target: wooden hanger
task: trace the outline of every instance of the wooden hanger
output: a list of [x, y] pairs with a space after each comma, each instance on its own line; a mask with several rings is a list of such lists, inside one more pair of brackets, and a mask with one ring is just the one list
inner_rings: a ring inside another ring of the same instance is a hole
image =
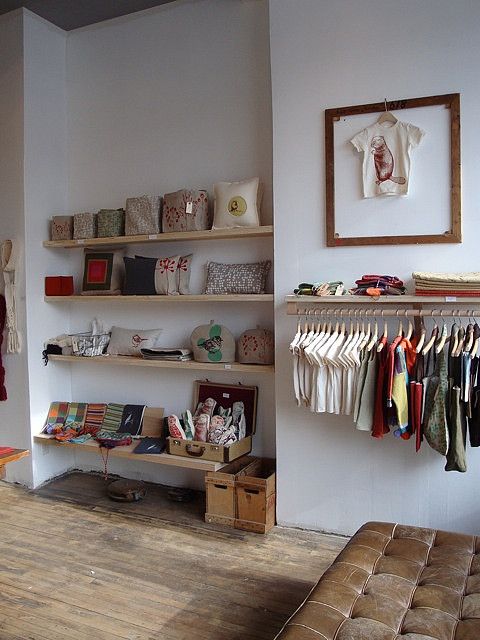
[[418, 341], [417, 346], [415, 350], [418, 355], [422, 350], [425, 340], [426, 334], [426, 330], [425, 325], [423, 320], [423, 316], [422, 315], [421, 322], [421, 326], [420, 337]]
[[435, 353], [438, 355], [443, 349], [445, 345], [447, 338], [447, 326], [445, 321], [443, 317], [443, 310], [440, 310], [440, 315], [443, 321], [443, 325], [439, 340], [435, 348]]
[[382, 338], [377, 348], [377, 352], [381, 352], [384, 346], [384, 343], [387, 341], [388, 337], [388, 326], [387, 321], [384, 316], [384, 311], [382, 308], [381, 315], [384, 319], [384, 325]]
[[[438, 335], [438, 326], [435, 319], [434, 320], [434, 328], [433, 328], [431, 336], [428, 342], [424, 347], [421, 354], [425, 355], [428, 353], [434, 344]], [[435, 311], [436, 310], [432, 310], [431, 315], [432, 319]]]
[[[373, 334], [371, 339], [367, 346], [367, 352], [369, 352], [372, 350], [376, 343], [378, 338], [378, 324], [377, 319], [375, 316]], [[376, 314], [376, 311], [373, 312]]]
[[394, 114], [387, 109], [387, 104], [386, 97], [384, 100], [385, 110], [380, 116], [377, 121], [377, 124], [382, 124], [385, 122], [389, 122], [393, 124], [397, 124], [398, 120]]

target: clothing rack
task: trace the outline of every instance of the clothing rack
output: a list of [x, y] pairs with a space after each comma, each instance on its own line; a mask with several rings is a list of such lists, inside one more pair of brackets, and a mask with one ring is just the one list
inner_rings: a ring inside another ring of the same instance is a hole
[[355, 313], [360, 317], [380, 316], [385, 317], [442, 317], [449, 318], [457, 317], [462, 318], [474, 317], [478, 313], [480, 318], [480, 297], [437, 296], [433, 297], [415, 296], [383, 296], [376, 298], [365, 296], [304, 296], [288, 295], [285, 299], [287, 306], [287, 315], [303, 316], [308, 315], [342, 315], [346, 317], [355, 317]]

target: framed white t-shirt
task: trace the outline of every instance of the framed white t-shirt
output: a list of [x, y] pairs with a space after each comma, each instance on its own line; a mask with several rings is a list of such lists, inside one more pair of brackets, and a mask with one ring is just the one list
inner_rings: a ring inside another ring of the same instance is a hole
[[364, 129], [354, 136], [350, 141], [359, 152], [363, 150], [363, 185], [364, 197], [368, 198], [383, 195], [404, 195], [408, 194], [408, 188], [411, 165], [410, 150], [420, 144], [425, 132], [415, 125], [398, 120], [393, 123], [389, 121], [374, 124]]

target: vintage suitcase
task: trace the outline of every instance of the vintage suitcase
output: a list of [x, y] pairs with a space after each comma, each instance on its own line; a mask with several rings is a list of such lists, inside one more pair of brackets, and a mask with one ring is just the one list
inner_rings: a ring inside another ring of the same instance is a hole
[[186, 457], [190, 457], [225, 463], [230, 462], [250, 452], [252, 448], [252, 437], [256, 430], [257, 387], [240, 385], [227, 385], [205, 381], [195, 381], [195, 397], [194, 408], [200, 403], [210, 397], [214, 398], [218, 404], [226, 409], [233, 408], [233, 403], [243, 403], [245, 420], [245, 437], [229, 445], [222, 445], [194, 440], [185, 440], [177, 438], [167, 437], [167, 450], [169, 454]]

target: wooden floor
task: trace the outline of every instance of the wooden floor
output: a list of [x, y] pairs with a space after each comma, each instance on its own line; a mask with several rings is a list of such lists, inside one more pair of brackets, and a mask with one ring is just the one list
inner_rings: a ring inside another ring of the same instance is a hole
[[119, 505], [104, 498], [104, 481], [96, 475], [71, 474], [34, 493], [0, 481], [0, 640], [148, 640], [272, 640], [284, 622], [302, 601], [311, 587], [345, 544], [346, 539], [307, 532], [277, 528], [265, 536], [211, 526], [202, 522], [203, 498], [200, 494], [191, 505], [174, 505], [166, 500], [164, 488], [152, 488], [143, 502], [135, 505]]

